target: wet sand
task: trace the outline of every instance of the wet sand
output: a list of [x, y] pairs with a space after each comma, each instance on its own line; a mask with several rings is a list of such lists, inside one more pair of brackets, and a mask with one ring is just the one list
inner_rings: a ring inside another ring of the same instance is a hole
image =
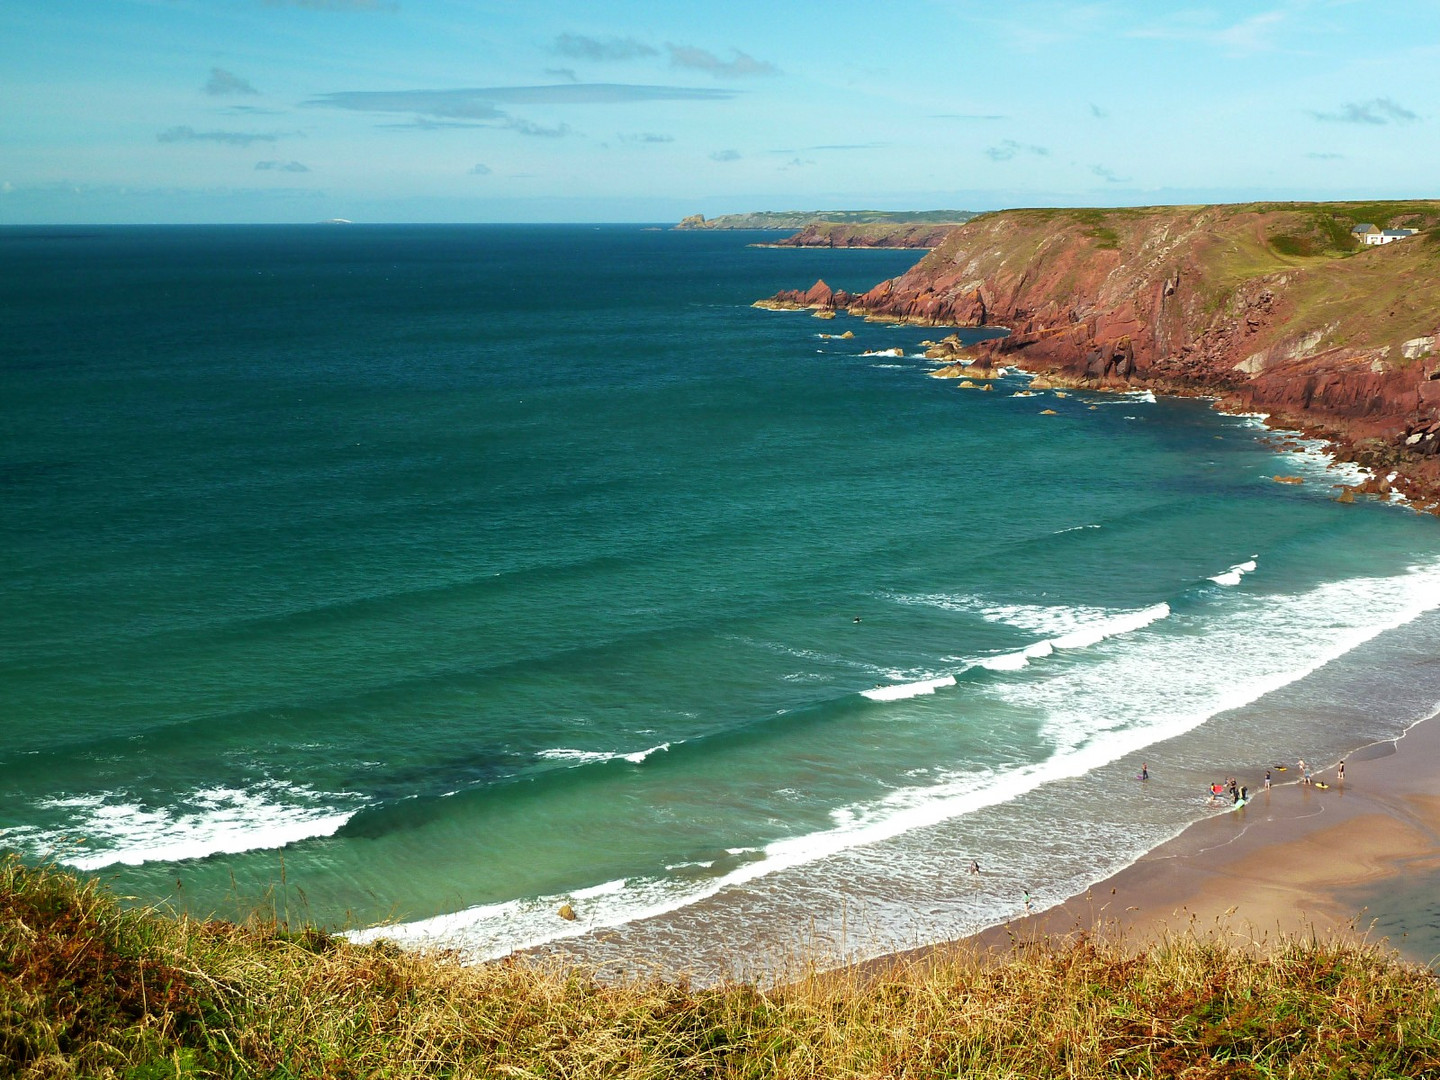
[[[1253, 790], [1247, 806], [1203, 820], [1125, 869], [1055, 907], [976, 935], [963, 943], [985, 949], [1007, 948], [1013, 940], [1088, 931], [1144, 943], [1165, 932], [1217, 931], [1260, 944], [1280, 934], [1366, 934], [1387, 898], [1385, 884], [1440, 873], [1440, 717], [1414, 725], [1401, 739], [1364, 748], [1347, 758], [1345, 784], [1338, 784], [1333, 762], [1314, 774], [1328, 789], [1300, 785], [1295, 760], [1276, 757], [1290, 768], [1274, 774], [1273, 789], [1254, 791], [1264, 779], [1241, 777]], [[1388, 942], [1418, 963], [1434, 960], [1423, 943]], [[1372, 896], [1370, 911], [1355, 907], [1356, 893]], [[1382, 912], [1403, 922], [1407, 912]]]

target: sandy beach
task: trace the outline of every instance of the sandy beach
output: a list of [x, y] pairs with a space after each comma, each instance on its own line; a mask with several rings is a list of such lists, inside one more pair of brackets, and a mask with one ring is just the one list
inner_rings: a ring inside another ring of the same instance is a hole
[[1435, 960], [1433, 934], [1383, 936], [1372, 927], [1374, 922], [1414, 923], [1423, 913], [1396, 909], [1406, 903], [1397, 887], [1440, 872], [1440, 717], [1413, 725], [1400, 739], [1368, 746], [1347, 757], [1344, 784], [1338, 783], [1335, 763], [1328, 763], [1313, 775], [1329, 788], [1301, 785], [1295, 761], [1287, 761], [1288, 771], [1274, 773], [1274, 787], [1263, 791], [1263, 778], [1240, 777], [1253, 791], [1247, 806], [1200, 821], [1130, 866], [1057, 906], [967, 939], [966, 944], [1002, 949], [1015, 940], [1087, 930], [1146, 942], [1165, 932], [1216, 931], [1261, 943], [1283, 933], [1354, 934], [1384, 941], [1418, 964]]

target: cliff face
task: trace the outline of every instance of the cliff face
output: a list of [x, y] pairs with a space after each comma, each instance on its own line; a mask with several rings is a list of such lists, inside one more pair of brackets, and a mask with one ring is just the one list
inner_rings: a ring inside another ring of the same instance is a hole
[[781, 293], [768, 305], [843, 309], [868, 317], [933, 325], [1007, 327], [1011, 336], [975, 347], [977, 359], [1013, 363], [1078, 386], [1149, 386], [1163, 391], [1217, 395], [1227, 406], [1271, 413], [1278, 421], [1332, 438], [1341, 453], [1382, 469], [1398, 468], [1397, 487], [1430, 505], [1440, 497], [1440, 232], [1428, 232], [1384, 246], [1360, 249], [1348, 232], [1357, 220], [1432, 229], [1440, 220], [1440, 202], [1404, 204], [1296, 204], [1105, 210], [1023, 210], [985, 215], [955, 229], [911, 270], [860, 295]]

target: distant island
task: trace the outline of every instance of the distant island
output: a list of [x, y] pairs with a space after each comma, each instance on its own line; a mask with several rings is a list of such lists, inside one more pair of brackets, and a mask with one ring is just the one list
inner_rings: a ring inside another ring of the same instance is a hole
[[772, 211], [726, 215], [708, 219], [701, 214], [689, 215], [673, 227], [678, 230], [767, 230], [792, 232], [790, 236], [759, 246], [849, 248], [903, 248], [928, 249], [937, 246], [953, 228], [978, 216], [977, 212], [956, 210], [903, 211], [833, 210], [829, 211]]
[[1013, 210], [984, 214], [956, 227], [908, 272], [857, 295], [832, 290], [822, 282], [761, 301], [759, 306], [847, 313], [877, 320], [935, 326], [999, 326], [1012, 334], [944, 357], [980, 369], [1005, 364], [1042, 374], [1036, 385], [1131, 388], [1216, 397], [1229, 408], [1269, 413], [1275, 422], [1330, 439], [1338, 453], [1375, 471], [1366, 493], [1402, 496], [1418, 508], [1440, 513], [1440, 200], [1400, 202], [1264, 203], [1207, 206]]

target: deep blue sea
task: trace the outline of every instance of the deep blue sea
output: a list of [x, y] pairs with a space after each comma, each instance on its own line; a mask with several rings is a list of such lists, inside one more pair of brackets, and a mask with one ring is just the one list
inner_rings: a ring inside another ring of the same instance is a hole
[[1084, 888], [1204, 815], [1204, 785], [1298, 755], [1323, 764], [1435, 711], [1440, 679], [1428, 647], [1440, 625], [1440, 538], [1434, 520], [1391, 505], [1334, 503], [1336, 473], [1313, 447], [1283, 449], [1256, 418], [1219, 415], [1204, 401], [1026, 390], [1018, 371], [983, 391], [932, 377], [920, 342], [949, 332], [752, 309], [752, 300], [816, 280], [858, 291], [909, 268], [917, 253], [762, 249], [770, 235], [603, 226], [322, 226], [0, 229], [0, 845], [97, 873], [127, 896], [232, 917], [261, 906], [341, 928], [398, 920], [387, 936], [457, 945], [477, 958], [561, 940], [581, 958], [716, 972], [805, 945], [860, 955], [959, 935]]

